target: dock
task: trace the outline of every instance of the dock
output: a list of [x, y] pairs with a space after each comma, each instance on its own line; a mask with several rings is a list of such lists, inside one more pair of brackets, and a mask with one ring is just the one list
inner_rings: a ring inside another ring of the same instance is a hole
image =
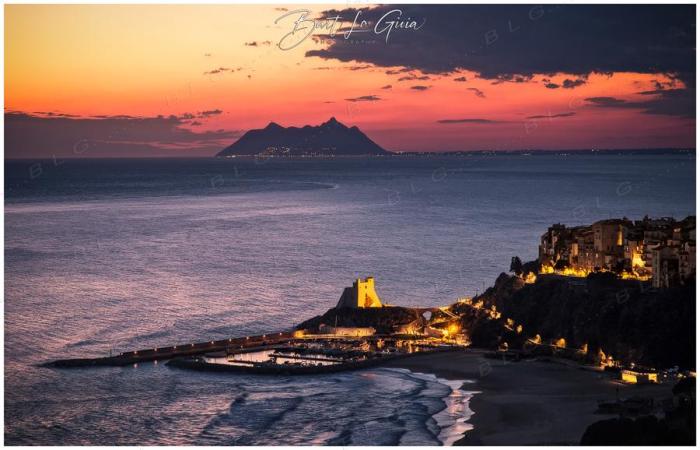
[[44, 367], [67, 368], [102, 366], [126, 366], [144, 362], [168, 360], [176, 358], [196, 356], [212, 352], [232, 350], [248, 349], [286, 343], [294, 339], [293, 332], [281, 332], [277, 333], [243, 337], [162, 347], [123, 352], [116, 356], [89, 358], [60, 359], [43, 364]]

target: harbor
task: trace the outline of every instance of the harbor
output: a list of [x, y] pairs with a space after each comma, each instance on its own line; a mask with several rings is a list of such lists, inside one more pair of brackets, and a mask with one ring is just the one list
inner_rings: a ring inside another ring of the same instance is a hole
[[[370, 367], [415, 353], [441, 351], [469, 346], [465, 335], [459, 332], [458, 318], [445, 307], [431, 308], [402, 308], [383, 303], [375, 290], [373, 277], [355, 280], [352, 286], [344, 289], [336, 306], [323, 316], [310, 319], [290, 331], [183, 344], [122, 352], [118, 355], [90, 358], [61, 359], [45, 363], [45, 367], [68, 368], [136, 365], [140, 363], [167, 361], [169, 366], [188, 369], [271, 374], [311, 374], [343, 371]], [[332, 315], [333, 325], [326, 323]]]

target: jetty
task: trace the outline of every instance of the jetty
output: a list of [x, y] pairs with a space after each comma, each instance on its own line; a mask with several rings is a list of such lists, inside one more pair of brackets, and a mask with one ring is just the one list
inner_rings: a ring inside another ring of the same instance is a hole
[[143, 362], [168, 360], [180, 357], [190, 357], [215, 352], [245, 349], [253, 349], [257, 347], [263, 347], [267, 348], [272, 345], [289, 343], [294, 337], [294, 332], [279, 332], [277, 333], [243, 337], [162, 347], [123, 352], [115, 356], [91, 358], [84, 358], [62, 359], [49, 362], [43, 365], [44, 367], [71, 368], [98, 366], [126, 366]]
[[[127, 351], [119, 354], [92, 358], [59, 359], [41, 365], [56, 368], [77, 368], [105, 366], [126, 366], [146, 362], [168, 361], [169, 366], [200, 370], [213, 370], [261, 373], [324, 373], [372, 366], [384, 361], [420, 352], [441, 350], [469, 345], [464, 335], [459, 333], [458, 318], [448, 307], [418, 308], [405, 308], [388, 305], [382, 302], [376, 291], [373, 277], [355, 279], [352, 286], [344, 289], [336, 307], [297, 326], [296, 330], [278, 332], [274, 333]], [[430, 320], [424, 316], [430, 312]]]

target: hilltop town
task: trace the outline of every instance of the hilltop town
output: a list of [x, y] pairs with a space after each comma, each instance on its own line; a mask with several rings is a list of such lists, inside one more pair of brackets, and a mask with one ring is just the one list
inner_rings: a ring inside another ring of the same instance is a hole
[[541, 238], [539, 249], [540, 273], [558, 273], [563, 275], [586, 276], [594, 272], [606, 271], [615, 273], [622, 277], [645, 281], [651, 280], [654, 288], [671, 287], [684, 284], [695, 277], [695, 216], [690, 216], [680, 221], [668, 217], [653, 219], [648, 217], [635, 221], [626, 218], [602, 220], [588, 226], [567, 227], [561, 223], [551, 226]]

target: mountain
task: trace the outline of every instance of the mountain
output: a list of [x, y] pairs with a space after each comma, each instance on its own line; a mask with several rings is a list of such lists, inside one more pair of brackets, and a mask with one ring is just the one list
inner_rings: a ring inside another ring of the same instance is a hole
[[262, 129], [250, 130], [235, 142], [221, 151], [216, 156], [220, 157], [233, 156], [341, 156], [386, 155], [390, 154], [370, 139], [355, 126], [349, 128], [333, 118], [318, 126], [290, 127], [286, 128], [272, 122]]

